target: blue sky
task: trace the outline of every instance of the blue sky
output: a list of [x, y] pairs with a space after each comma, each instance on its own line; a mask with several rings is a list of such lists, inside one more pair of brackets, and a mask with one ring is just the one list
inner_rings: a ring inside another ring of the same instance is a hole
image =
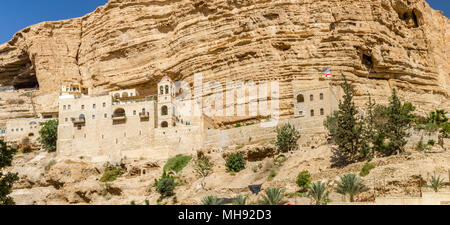
[[[108, 0], [1, 0], [0, 17], [0, 44], [9, 41], [16, 32], [31, 25], [45, 21], [52, 21], [73, 18], [82, 16], [90, 12], [94, 11], [97, 7], [105, 4]], [[447, 17], [450, 18], [450, 0], [425, 0], [435, 9], [442, 10]]]

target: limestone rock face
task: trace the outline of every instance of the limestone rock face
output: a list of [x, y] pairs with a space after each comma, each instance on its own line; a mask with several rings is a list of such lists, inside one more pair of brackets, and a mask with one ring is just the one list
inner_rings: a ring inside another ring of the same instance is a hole
[[[432, 8], [423, 0], [328, 0], [324, 1], [302, 0], [176, 0], [110, 0], [106, 5], [83, 17], [61, 21], [40, 23], [18, 32], [10, 42], [0, 45], [0, 86], [13, 86], [23, 88], [40, 85], [33, 101], [19, 93], [0, 93], [0, 119], [32, 115], [34, 110], [47, 110], [56, 109], [60, 83], [73, 80], [79, 81], [92, 89], [94, 94], [125, 88], [136, 88], [145, 94], [156, 92], [155, 85], [162, 76], [169, 74], [175, 79], [182, 79], [192, 84], [194, 73], [203, 73], [203, 82], [216, 81], [224, 85], [226, 81], [247, 80], [259, 81], [276, 80], [281, 82], [281, 105], [283, 115], [292, 115], [293, 95], [291, 81], [300, 80], [307, 82], [317, 80], [323, 67], [330, 67], [336, 84], [344, 73], [352, 83], [359, 104], [363, 104], [369, 92], [380, 103], [386, 102], [392, 88], [397, 88], [403, 99], [411, 101], [422, 110], [441, 108], [449, 110], [450, 64], [450, 20]], [[24, 98], [25, 104], [8, 104], [7, 99]]]

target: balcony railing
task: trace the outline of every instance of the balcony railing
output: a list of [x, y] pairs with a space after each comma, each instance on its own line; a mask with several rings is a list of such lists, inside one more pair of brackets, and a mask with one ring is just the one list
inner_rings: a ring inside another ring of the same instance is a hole
[[86, 122], [85, 118], [71, 118], [72, 122], [75, 124], [84, 124]]
[[140, 118], [145, 119], [146, 119], [150, 117], [149, 112], [140, 112], [139, 114]]
[[114, 114], [112, 115], [112, 119], [116, 121], [123, 120], [127, 119], [126, 118], [126, 114], [124, 113], [120, 113], [118, 114]]

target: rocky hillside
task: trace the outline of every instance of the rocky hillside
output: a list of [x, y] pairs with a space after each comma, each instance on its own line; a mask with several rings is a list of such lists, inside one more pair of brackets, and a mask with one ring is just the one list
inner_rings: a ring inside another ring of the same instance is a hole
[[[152, 161], [142, 158], [138, 160], [123, 160], [124, 174], [113, 181], [105, 183], [100, 181], [105, 169], [105, 165], [88, 163], [83, 158], [64, 161], [58, 160], [55, 155], [41, 151], [16, 156], [13, 162], [13, 166], [6, 170], [19, 173], [20, 181], [14, 185], [12, 196], [17, 204], [97, 204], [106, 205], [129, 204], [133, 201], [137, 204], [158, 204], [159, 194], [153, 186], [156, 180], [161, 177], [165, 161]], [[212, 195], [224, 198], [232, 198], [239, 194], [250, 196], [249, 202], [257, 202], [261, 195], [253, 195], [249, 190], [248, 185], [262, 184], [262, 189], [276, 187], [286, 189], [287, 201], [292, 204], [310, 204], [310, 198], [295, 194], [299, 189], [295, 182], [298, 174], [304, 170], [308, 170], [312, 175], [311, 180], [327, 182], [332, 193], [330, 197], [333, 202], [342, 202], [342, 196], [334, 192], [332, 188], [342, 175], [350, 173], [358, 174], [363, 166], [363, 163], [352, 164], [343, 168], [333, 168], [330, 162], [332, 157], [331, 146], [327, 145], [322, 145], [314, 149], [306, 148], [285, 155], [285, 161], [273, 156], [270, 145], [245, 146], [239, 151], [248, 152], [247, 156], [248, 161], [245, 169], [236, 174], [226, 173], [224, 156], [226, 152], [236, 152], [236, 146], [231, 146], [223, 152], [212, 149], [205, 152], [213, 164], [213, 172], [204, 179], [196, 175], [193, 159], [182, 171], [176, 174], [178, 185], [175, 189], [175, 196], [163, 200], [160, 204], [201, 204], [201, 200], [207, 196]], [[376, 166], [367, 176], [363, 177], [365, 184], [371, 189], [365, 195], [375, 193], [377, 197], [395, 196], [412, 197], [419, 197], [419, 182], [422, 180], [423, 192], [432, 192], [431, 188], [424, 187], [433, 174], [439, 175], [447, 185], [439, 191], [445, 192], [450, 190], [448, 174], [450, 170], [450, 152], [437, 146], [428, 152], [411, 151], [403, 155], [375, 159], [371, 162]], [[265, 149], [265, 156], [260, 154], [255, 155], [251, 152], [261, 153], [261, 148]]]
[[9, 104], [7, 100], [23, 98], [20, 94], [0, 93], [2, 118], [33, 115], [32, 101], [37, 111], [55, 109], [60, 82], [76, 80], [93, 89], [95, 93], [124, 88], [137, 88], [145, 93], [154, 92], [155, 84], [162, 76], [169, 74], [175, 79], [183, 79], [192, 83], [194, 73], [202, 71], [204, 82], [213, 80], [223, 83], [232, 80], [247, 80], [250, 76], [254, 81], [277, 80], [281, 82], [281, 105], [284, 115], [292, 115], [292, 80], [316, 80], [322, 67], [329, 66], [338, 81], [343, 73], [351, 80], [359, 100], [363, 100], [369, 92], [382, 102], [386, 100], [391, 88], [398, 88], [405, 99], [414, 102], [423, 110], [439, 107], [449, 109], [450, 65], [450, 21], [438, 11], [434, 10], [423, 0], [328, 0], [324, 1], [292, 0], [110, 0], [106, 5], [83, 17], [61, 21], [41, 23], [19, 31], [12, 40], [0, 46], [0, 86], [13, 86], [17, 88], [40, 87], [33, 101], [24, 97], [25, 104]]

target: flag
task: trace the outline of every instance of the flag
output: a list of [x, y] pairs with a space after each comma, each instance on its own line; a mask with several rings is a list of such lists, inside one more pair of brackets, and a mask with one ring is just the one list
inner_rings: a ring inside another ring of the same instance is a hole
[[322, 74], [323, 72], [322, 77], [325, 78], [331, 78], [332, 76], [330, 70], [330, 68], [328, 67], [326, 67], [322, 69]]

